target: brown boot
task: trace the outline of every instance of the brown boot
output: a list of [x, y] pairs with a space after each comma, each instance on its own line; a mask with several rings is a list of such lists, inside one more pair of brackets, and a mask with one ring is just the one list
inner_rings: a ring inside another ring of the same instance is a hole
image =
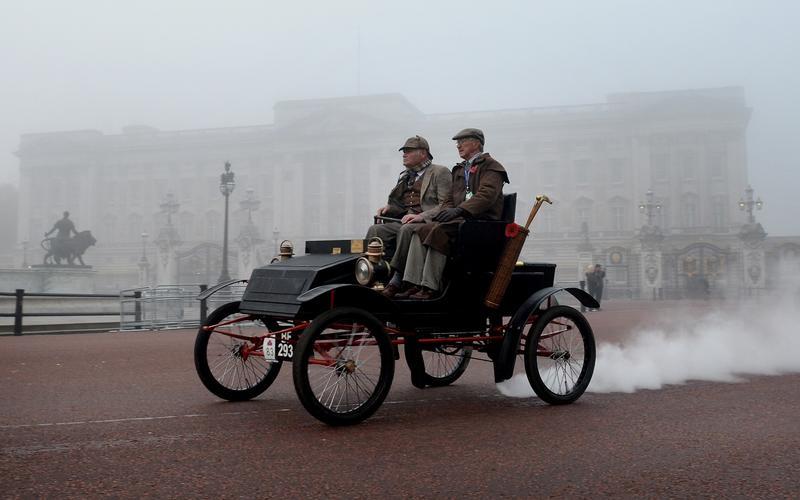
[[400, 291], [400, 286], [390, 283], [385, 287], [381, 293], [382, 293], [382, 295], [388, 298], [395, 298], [395, 297]]
[[419, 291], [407, 297], [411, 300], [430, 300], [436, 298], [439, 294], [435, 291], [425, 287], [422, 287]]
[[410, 296], [419, 292], [421, 290], [417, 286], [413, 285], [404, 291], [398, 293], [393, 297], [396, 299], [406, 299], [410, 298]]

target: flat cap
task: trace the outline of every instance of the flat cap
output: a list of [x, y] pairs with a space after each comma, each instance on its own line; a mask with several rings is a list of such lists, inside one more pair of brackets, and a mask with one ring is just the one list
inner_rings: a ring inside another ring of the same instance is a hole
[[474, 138], [479, 140], [482, 145], [485, 143], [484, 134], [482, 130], [475, 128], [466, 128], [457, 133], [452, 139], [456, 140], [468, 138]]
[[404, 144], [398, 151], [402, 151], [405, 149], [422, 149], [427, 151], [429, 159], [433, 158], [431, 153], [428, 141], [424, 138], [416, 134], [415, 136], [408, 138]]

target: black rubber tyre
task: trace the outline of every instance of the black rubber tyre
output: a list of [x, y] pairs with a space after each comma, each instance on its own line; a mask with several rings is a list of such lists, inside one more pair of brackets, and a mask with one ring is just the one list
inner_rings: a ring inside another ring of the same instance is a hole
[[[270, 362], [259, 355], [249, 355], [245, 361], [241, 354], [241, 346], [254, 343], [218, 333], [204, 330], [202, 326], [213, 325], [241, 316], [239, 312], [240, 302], [236, 301], [222, 305], [210, 314], [197, 333], [194, 350], [195, 367], [201, 381], [208, 390], [220, 398], [232, 401], [242, 401], [251, 399], [261, 394], [273, 383], [281, 368], [282, 361]], [[254, 337], [263, 335], [268, 331], [275, 331], [279, 328], [273, 320], [259, 320], [245, 321], [221, 327], [239, 335]]]
[[422, 355], [425, 366], [425, 384], [436, 387], [446, 386], [454, 382], [463, 375], [471, 359], [472, 347], [454, 346], [441, 345], [422, 349]]
[[568, 306], [558, 305], [541, 312], [530, 330], [525, 345], [525, 370], [530, 383], [535, 393], [544, 401], [551, 404], [566, 404], [574, 402], [582, 395], [590, 383], [595, 364], [596, 354], [595, 342], [591, 328], [585, 317], [577, 310]]
[[374, 316], [363, 310], [351, 306], [333, 309], [320, 314], [302, 334], [295, 348], [293, 360], [293, 377], [296, 392], [302, 404], [312, 416], [329, 425], [351, 425], [361, 422], [373, 414], [380, 406], [389, 392], [394, 374], [394, 358], [392, 344], [381, 323]]

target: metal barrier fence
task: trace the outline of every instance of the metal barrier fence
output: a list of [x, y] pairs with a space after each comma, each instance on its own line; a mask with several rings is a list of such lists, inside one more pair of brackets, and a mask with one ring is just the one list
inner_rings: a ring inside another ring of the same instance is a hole
[[207, 289], [206, 284], [175, 284], [122, 290], [119, 295], [120, 311], [120, 331], [172, 329], [197, 327], [206, 317], [208, 313], [223, 304], [241, 299], [246, 284], [235, 284], [221, 290], [205, 300], [196, 300], [197, 295]]
[[[129, 300], [133, 297], [122, 292], [118, 295], [104, 294], [51, 293], [26, 293], [24, 289], [16, 289], [15, 292], [0, 292], [0, 297], [14, 297], [14, 313], [0, 312], [0, 317], [14, 318], [13, 335], [23, 335], [24, 317], [47, 317], [51, 318], [62, 317], [109, 317], [118, 315], [122, 318], [125, 314], [116, 312], [116, 306], [112, 309], [109, 303], [105, 310], [97, 303], [113, 299], [122, 299]], [[77, 299], [81, 306], [67, 307], [71, 304], [60, 303], [61, 310], [53, 310], [47, 307], [52, 299], [66, 299], [66, 303], [71, 299]], [[26, 298], [35, 300], [31, 303], [29, 300], [28, 312], [26, 312]], [[91, 302], [88, 309], [84, 303]]]
[[[23, 335], [23, 318], [32, 316], [47, 317], [58, 317], [81, 316], [85, 317], [118, 316], [120, 331], [153, 330], [197, 327], [204, 320], [209, 312], [226, 303], [241, 299], [246, 283], [236, 283], [220, 290], [204, 300], [197, 300], [197, 295], [209, 288], [204, 284], [180, 284], [128, 289], [120, 291], [118, 295], [38, 293], [26, 293], [22, 289], [12, 293], [0, 292], [0, 297], [15, 297], [15, 309], [13, 313], [0, 313], [0, 317], [14, 317], [14, 335]], [[84, 308], [77, 310], [23, 312], [23, 305], [25, 297], [43, 297], [69, 299], [117, 299], [119, 303], [119, 312], [101, 311], [88, 311]], [[556, 285], [584, 287], [584, 282], [561, 282]]]

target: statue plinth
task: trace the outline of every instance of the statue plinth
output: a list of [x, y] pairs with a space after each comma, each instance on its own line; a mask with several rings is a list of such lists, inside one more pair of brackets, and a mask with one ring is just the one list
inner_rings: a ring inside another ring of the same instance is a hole
[[36, 264], [28, 267], [34, 269], [91, 269], [94, 267], [90, 265], [71, 265], [65, 264], [61, 265], [53, 264]]
[[12, 292], [16, 289], [23, 289], [31, 293], [95, 293], [95, 276], [98, 272], [89, 266], [59, 266], [35, 265], [25, 269], [0, 269], [0, 291]]

